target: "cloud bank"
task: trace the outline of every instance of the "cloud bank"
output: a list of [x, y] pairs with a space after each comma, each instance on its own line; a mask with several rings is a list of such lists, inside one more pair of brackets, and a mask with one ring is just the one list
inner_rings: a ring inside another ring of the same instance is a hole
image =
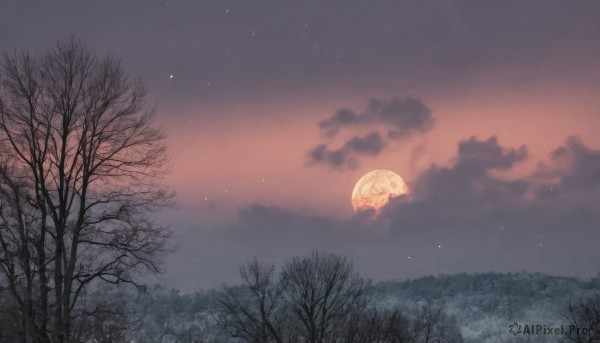
[[[331, 117], [319, 122], [318, 126], [325, 136], [329, 138], [337, 136], [342, 130], [349, 132], [351, 137], [347, 139], [341, 147], [333, 149], [326, 144], [322, 143], [311, 149], [308, 154], [311, 163], [326, 165], [335, 169], [355, 169], [359, 164], [359, 159], [366, 156], [378, 156], [390, 141], [406, 138], [412, 135], [425, 133], [433, 128], [435, 121], [430, 109], [419, 100], [414, 98], [402, 99], [395, 97], [389, 100], [371, 99], [364, 110], [360, 114], [348, 109], [340, 109]], [[365, 128], [373, 130], [369, 133], [361, 136], [356, 133]]]
[[[290, 256], [308, 253], [315, 249], [340, 253], [353, 258], [363, 273], [377, 280], [412, 277], [441, 273], [500, 271], [531, 271], [562, 275], [591, 276], [598, 273], [600, 230], [600, 151], [589, 147], [576, 137], [571, 137], [540, 162], [534, 173], [511, 179], [501, 176], [531, 157], [525, 146], [510, 147], [502, 146], [496, 137], [483, 138], [471, 137], [458, 143], [456, 156], [446, 165], [432, 165], [413, 182], [411, 199], [398, 198], [387, 206], [376, 220], [367, 220], [359, 214], [351, 218], [343, 219], [261, 204], [253, 204], [241, 211], [236, 221], [209, 232], [195, 231], [196, 237], [186, 241], [203, 243], [187, 253], [198, 258], [205, 264], [191, 264], [190, 268], [209, 270], [220, 280], [235, 279], [238, 265], [255, 256], [278, 263]], [[215, 260], [222, 260], [218, 268], [209, 264]]]

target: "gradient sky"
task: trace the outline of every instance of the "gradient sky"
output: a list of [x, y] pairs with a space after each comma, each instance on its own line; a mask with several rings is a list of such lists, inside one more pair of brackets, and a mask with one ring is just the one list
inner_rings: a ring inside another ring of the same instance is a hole
[[[161, 281], [186, 289], [206, 288], [234, 280], [240, 264], [254, 256], [278, 263], [291, 256], [316, 249], [348, 254], [364, 274], [377, 280], [443, 273], [499, 271], [526, 271], [587, 277], [599, 273], [600, 207], [600, 1], [341, 1], [59, 1], [50, 3], [0, 0], [0, 53], [11, 53], [19, 49], [43, 50], [72, 35], [85, 40], [99, 55], [110, 53], [122, 59], [125, 70], [147, 82], [161, 122], [169, 130], [173, 169], [168, 179], [178, 193], [178, 208], [160, 217], [174, 224], [180, 248], [166, 263]], [[410, 198], [390, 204], [376, 221], [367, 221], [353, 214], [349, 196], [355, 183], [365, 172], [380, 168], [393, 170], [404, 178], [413, 192]]]

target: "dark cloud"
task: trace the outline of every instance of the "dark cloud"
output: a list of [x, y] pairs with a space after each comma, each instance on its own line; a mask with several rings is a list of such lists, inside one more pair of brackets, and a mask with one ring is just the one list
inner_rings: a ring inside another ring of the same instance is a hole
[[365, 136], [359, 136], [349, 139], [341, 148], [334, 150], [329, 150], [325, 144], [321, 144], [314, 148], [308, 153], [313, 163], [323, 163], [335, 168], [347, 168], [351, 169], [355, 168], [358, 164], [356, 160], [356, 156], [375, 156], [380, 154], [386, 144], [378, 132], [373, 132]]
[[[415, 181], [411, 203], [401, 202], [390, 204], [383, 214], [395, 235], [402, 235], [407, 232], [419, 232], [426, 231], [443, 236], [446, 232], [473, 240], [472, 245], [499, 244], [513, 256], [524, 255], [531, 259], [544, 251], [555, 254], [553, 260], [556, 264], [577, 260], [588, 268], [592, 245], [581, 245], [578, 235], [589, 235], [600, 239], [600, 230], [589, 231], [600, 219], [600, 214], [595, 207], [599, 200], [600, 151], [587, 148], [578, 138], [571, 138], [551, 154], [545, 166], [553, 164], [560, 160], [560, 169], [553, 170], [555, 177], [552, 181], [538, 172], [515, 179], [506, 179], [495, 174], [493, 170], [509, 170], [527, 157], [527, 147], [503, 148], [493, 136], [487, 140], [470, 139], [460, 142], [456, 158], [450, 166], [432, 166]], [[588, 258], [578, 259], [571, 254], [580, 249]], [[572, 267], [579, 273], [585, 272], [584, 266]], [[506, 262], [507, 255], [500, 255]], [[564, 268], [561, 273], [569, 273]], [[568, 161], [563, 160], [568, 155]]]
[[525, 145], [518, 148], [505, 148], [499, 144], [496, 137], [491, 137], [486, 140], [480, 140], [472, 136], [469, 140], [459, 141], [457, 155], [451, 166], [441, 166], [433, 165], [418, 178], [414, 187], [414, 196], [416, 200], [439, 203], [445, 207], [460, 206], [464, 204], [485, 203], [497, 198], [511, 195], [515, 197], [521, 197], [527, 189], [525, 180], [507, 181], [495, 177], [491, 172], [495, 170], [506, 170], [511, 168], [517, 163], [524, 160], [528, 154]]
[[527, 155], [527, 148], [523, 145], [517, 149], [511, 148], [504, 148], [498, 144], [497, 137], [493, 136], [484, 141], [480, 140], [473, 136], [468, 140], [459, 142], [458, 153], [457, 160], [458, 158], [457, 167], [459, 168], [468, 165], [484, 170], [491, 169], [497, 169], [504, 170], [512, 168], [514, 164], [523, 160]]
[[363, 137], [355, 136], [347, 140], [341, 148], [333, 150], [325, 144], [320, 144], [309, 151], [309, 159], [315, 164], [324, 164], [337, 169], [354, 169], [358, 164], [358, 159], [361, 155], [366, 156], [375, 156], [379, 155], [389, 140], [404, 138], [416, 133], [424, 133], [430, 130], [435, 122], [430, 109], [417, 99], [411, 98], [402, 99], [395, 97], [389, 100], [371, 99], [363, 112], [358, 114], [348, 109], [342, 109], [338, 111], [331, 117], [322, 121], [318, 125], [328, 138], [335, 136], [343, 129], [352, 132], [365, 128], [381, 130], [384, 134], [375, 131]]
[[572, 191], [576, 191], [585, 190], [583, 191], [597, 190], [600, 186], [600, 151], [588, 149], [578, 137], [569, 137], [564, 146], [558, 148], [551, 153], [550, 167], [558, 170], [559, 180], [556, 186], [562, 189]]
[[319, 127], [329, 136], [335, 136], [341, 128], [362, 125], [382, 124], [389, 129], [388, 134], [388, 138], [400, 138], [415, 133], [425, 133], [433, 127], [435, 120], [432, 115], [430, 109], [423, 104], [420, 100], [412, 98], [400, 99], [395, 97], [390, 100], [371, 99], [368, 104], [367, 108], [359, 115], [352, 111], [347, 109], [340, 110], [331, 117], [319, 123]]
[[[316, 249], [342, 253], [352, 258], [363, 273], [378, 280], [411, 277], [440, 273], [495, 271], [532, 271], [563, 275], [590, 276], [598, 273], [600, 231], [597, 226], [600, 220], [599, 202], [600, 151], [589, 148], [576, 138], [569, 138], [564, 145], [556, 149], [540, 167], [552, 171], [552, 179], [537, 172], [517, 178], [507, 179], [498, 175], [497, 171], [507, 171], [529, 158], [526, 147], [504, 147], [495, 136], [484, 140], [472, 137], [458, 143], [457, 155], [448, 166], [433, 165], [421, 174], [413, 184], [410, 198], [398, 198], [386, 207], [379, 218], [372, 220], [359, 215], [353, 218], [341, 219], [281, 208], [276, 206], [252, 205], [241, 211], [238, 220], [191, 242], [203, 242], [201, 248], [195, 246], [190, 250], [205, 261], [205, 269], [213, 270], [224, 279], [235, 279], [238, 265], [255, 256], [278, 263], [290, 256], [304, 254]], [[221, 254], [229, 256], [216, 268], [210, 264]]]
[[325, 120], [319, 122], [319, 127], [325, 131], [328, 136], [333, 136], [337, 134], [340, 127], [348, 125], [355, 125], [361, 122], [358, 115], [352, 111], [347, 109], [341, 109], [336, 112], [332, 117]]
[[435, 121], [431, 114], [430, 109], [423, 104], [420, 100], [412, 98], [403, 99], [394, 98], [389, 101], [374, 99], [370, 100], [367, 112], [374, 122], [379, 122], [387, 124], [391, 126], [392, 130], [388, 132], [388, 137], [392, 138], [396, 138], [408, 136], [414, 133], [423, 133], [429, 131], [433, 126]]

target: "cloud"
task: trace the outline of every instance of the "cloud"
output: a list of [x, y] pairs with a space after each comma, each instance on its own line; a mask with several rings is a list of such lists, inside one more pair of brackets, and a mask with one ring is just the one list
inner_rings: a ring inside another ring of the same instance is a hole
[[356, 113], [350, 110], [346, 109], [341, 109], [336, 112], [333, 116], [323, 121], [319, 122], [319, 127], [323, 130], [325, 130], [328, 136], [333, 136], [337, 134], [341, 126], [354, 125], [360, 123], [359, 117]]
[[338, 111], [331, 117], [318, 123], [319, 127], [324, 131], [327, 136], [335, 136], [343, 127], [362, 126], [377, 124], [382, 124], [388, 128], [388, 137], [393, 139], [408, 136], [414, 133], [423, 133], [429, 131], [433, 126], [435, 122], [430, 109], [423, 104], [420, 100], [412, 98], [400, 99], [396, 97], [389, 100], [382, 100], [374, 98], [370, 100], [365, 110], [359, 115], [352, 111], [347, 109], [343, 109]]
[[[472, 137], [458, 143], [457, 155], [448, 166], [432, 165], [419, 176], [412, 186], [411, 201], [394, 201], [384, 209], [380, 218], [381, 225], [389, 225], [390, 241], [413, 240], [414, 245], [424, 251], [436, 241], [445, 249], [444, 261], [450, 263], [445, 267], [458, 271], [514, 271], [525, 270], [566, 275], [589, 276], [598, 272], [595, 262], [600, 258], [600, 252], [596, 247], [600, 234], [596, 224], [600, 221], [600, 210], [597, 206], [600, 201], [600, 151], [588, 147], [575, 137], [568, 138], [564, 144], [553, 151], [540, 166], [541, 170], [514, 178], [503, 177], [497, 172], [510, 170], [531, 157], [525, 146], [503, 147], [496, 138], [480, 139]], [[552, 178], [542, 174], [541, 171], [551, 171]]]
[[413, 191], [415, 198], [424, 201], [433, 201], [445, 204], [445, 206], [454, 206], [467, 203], [471, 204], [491, 199], [502, 195], [513, 194], [517, 196], [523, 196], [525, 180], [506, 181], [493, 176], [490, 172], [494, 170], [507, 170], [527, 158], [527, 148], [523, 146], [516, 148], [505, 148], [500, 145], [496, 137], [491, 137], [486, 140], [480, 140], [474, 136], [458, 143], [457, 155], [450, 166], [444, 166], [432, 165], [418, 177]]
[[[338, 110], [333, 116], [318, 123], [318, 125], [327, 138], [335, 137], [342, 130], [350, 131], [355, 135], [345, 141], [341, 148], [335, 149], [329, 148], [327, 144], [322, 143], [311, 149], [308, 154], [312, 164], [324, 164], [337, 169], [353, 169], [358, 166], [358, 158], [362, 156], [378, 156], [389, 141], [405, 138], [417, 133], [424, 133], [432, 129], [435, 122], [430, 109], [419, 100], [414, 98], [401, 99], [396, 97], [389, 100], [371, 99], [368, 103], [365, 110], [359, 114], [349, 109]], [[364, 128], [375, 130], [365, 136], [359, 136], [355, 133]]]
[[381, 153], [386, 144], [378, 132], [373, 132], [365, 136], [357, 136], [350, 139], [340, 148], [336, 150], [329, 150], [326, 144], [321, 144], [312, 149], [309, 153], [311, 160], [315, 163], [324, 163], [336, 168], [340, 168], [345, 167], [351, 169], [355, 168], [357, 165], [356, 156], [362, 155], [369, 156], [375, 156]]
[[459, 142], [457, 167], [461, 167], [465, 165], [473, 165], [482, 170], [495, 169], [505, 170], [513, 167], [515, 163], [522, 161], [527, 155], [527, 148], [523, 145], [517, 149], [511, 148], [504, 148], [498, 144], [497, 137], [493, 136], [484, 141], [479, 140], [475, 137]]
[[511, 148], [501, 146], [495, 137], [483, 140], [472, 137], [459, 143], [456, 158], [447, 166], [433, 165], [421, 174], [415, 182], [411, 202], [392, 201], [384, 210], [379, 220], [389, 224], [390, 234], [396, 240], [409, 235], [421, 235], [440, 242], [442, 246], [453, 249], [448, 258], [456, 261], [456, 268], [473, 263], [479, 270], [529, 270], [570, 275], [594, 275], [597, 271], [592, 262], [600, 258], [594, 243], [587, 240], [597, 241], [600, 237], [597, 225], [600, 220], [600, 211], [596, 205], [600, 200], [600, 151], [587, 147], [577, 138], [568, 138], [564, 145], [554, 150], [540, 168], [552, 170], [553, 179], [539, 171], [509, 180], [500, 176], [494, 171], [509, 170], [529, 158], [526, 146]]
[[399, 138], [408, 136], [414, 133], [424, 133], [428, 131], [433, 127], [435, 120], [432, 116], [430, 109], [417, 99], [411, 98], [401, 99], [393, 98], [389, 101], [385, 101], [374, 99], [370, 100], [366, 114], [373, 122], [380, 122], [390, 126], [394, 129], [388, 132], [388, 137], [393, 138]]
[[580, 138], [576, 137], [569, 137], [564, 145], [554, 150], [551, 154], [551, 159], [550, 164], [551, 168], [558, 171], [559, 180], [555, 186], [572, 192], [577, 191], [588, 191], [600, 187], [600, 151], [590, 149], [584, 145]]

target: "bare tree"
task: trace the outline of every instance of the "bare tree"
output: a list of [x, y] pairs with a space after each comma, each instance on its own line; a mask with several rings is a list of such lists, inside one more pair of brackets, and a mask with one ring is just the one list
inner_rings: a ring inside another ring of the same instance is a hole
[[321, 254], [314, 251], [310, 256], [302, 258], [298, 257], [294, 258], [283, 266], [282, 277], [286, 284], [284, 292], [292, 316], [299, 325], [298, 332], [304, 342], [314, 343], [335, 342], [342, 336], [340, 329], [344, 328], [352, 313], [357, 310], [362, 310], [367, 302], [366, 292], [369, 282], [358, 275], [353, 266], [345, 257], [333, 254]]
[[306, 257], [296, 257], [284, 263], [279, 278], [275, 278], [275, 267], [271, 264], [262, 264], [255, 260], [242, 267], [240, 273], [243, 282], [241, 286], [224, 287], [217, 297], [217, 323], [229, 336], [238, 338], [245, 342], [262, 343], [274, 342], [281, 343], [445, 343], [458, 343], [463, 341], [456, 324], [444, 314], [441, 307], [424, 306], [414, 320], [409, 320], [397, 310], [385, 310], [367, 306], [371, 301], [369, 293], [371, 283], [358, 275], [351, 262], [339, 255], [314, 252]]
[[118, 61], [110, 57], [98, 58], [83, 43], [71, 39], [42, 54], [25, 52], [3, 57], [0, 79], [0, 282], [4, 284], [15, 301], [19, 313], [20, 342], [72, 342], [75, 317], [84, 313], [77, 302], [94, 281], [114, 283], [135, 283], [135, 274], [143, 271], [158, 272], [160, 256], [169, 251], [170, 229], [152, 222], [150, 213], [171, 204], [172, 196], [160, 181], [166, 170], [165, 134], [154, 122], [153, 110], [146, 105], [146, 90], [139, 80], [132, 80], [123, 72]]
[[279, 278], [275, 278], [275, 269], [273, 265], [264, 265], [255, 260], [242, 267], [240, 272], [243, 282], [241, 286], [224, 288], [217, 299], [222, 315], [218, 323], [233, 337], [238, 337], [248, 342], [341, 342], [344, 331], [355, 310], [362, 309], [366, 301], [366, 287], [368, 283], [354, 272], [352, 265], [345, 258], [335, 255], [322, 255], [315, 252], [311, 256], [304, 258], [294, 258], [285, 264]]
[[423, 306], [417, 318], [414, 323], [413, 327], [414, 337], [414, 341], [420, 343], [425, 343], [434, 342], [436, 332], [438, 328], [442, 321], [443, 312], [441, 307], [435, 307], [429, 304]]
[[240, 268], [240, 273], [243, 283], [241, 287], [225, 287], [218, 297], [217, 301], [224, 314], [218, 321], [219, 325], [233, 337], [239, 337], [249, 342], [264, 343], [272, 342], [283, 343], [287, 334], [285, 326], [286, 321], [286, 314], [282, 297], [283, 291], [286, 285], [274, 277], [274, 266], [262, 264], [255, 259]]
[[585, 343], [600, 342], [600, 293], [597, 293], [589, 297], [582, 299], [571, 301], [566, 310], [565, 316], [570, 325], [565, 336], [567, 340], [578, 343]]

